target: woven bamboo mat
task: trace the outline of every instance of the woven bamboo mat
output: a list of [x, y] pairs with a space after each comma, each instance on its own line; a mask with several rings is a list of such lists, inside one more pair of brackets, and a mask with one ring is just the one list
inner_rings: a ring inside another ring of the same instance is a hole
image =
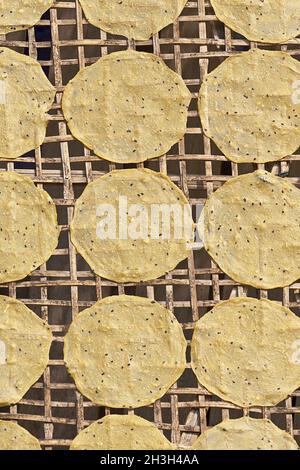
[[[276, 289], [269, 292], [241, 286], [226, 277], [202, 250], [195, 250], [188, 260], [164, 278], [138, 285], [118, 285], [95, 276], [76, 252], [69, 239], [69, 224], [72, 218], [74, 203], [88, 182], [110, 170], [121, 167], [99, 159], [72, 138], [63, 119], [60, 105], [62, 92], [66, 84], [81, 68], [94, 62], [102, 55], [127, 48], [129, 42], [121, 37], [109, 35], [86, 23], [78, 0], [68, 1], [57, 0], [48, 14], [40, 22], [38, 28], [32, 28], [20, 38], [16, 32], [0, 39], [0, 45], [13, 48], [38, 59], [57, 89], [56, 101], [51, 112], [51, 119], [45, 142], [38, 150], [13, 162], [0, 162], [0, 170], [13, 170], [29, 175], [54, 198], [57, 207], [62, 231], [58, 248], [47, 264], [22, 281], [0, 287], [0, 293], [20, 299], [38, 314], [49, 321], [55, 337], [49, 365], [43, 376], [17, 405], [0, 409], [0, 418], [17, 421], [38, 437], [45, 449], [65, 449], [81, 429], [105, 414], [116, 411], [95, 406], [78, 393], [63, 364], [63, 337], [73, 316], [99, 299], [108, 295], [122, 293], [144, 295], [159, 301], [173, 311], [183, 326], [187, 339], [191, 338], [194, 321], [213, 307], [219, 301], [234, 296], [248, 295], [278, 300], [299, 315], [300, 297], [300, 282], [283, 289]], [[204, 0], [190, 0], [177, 22], [148, 41], [131, 43], [130, 47], [160, 55], [168, 65], [182, 75], [193, 94], [186, 137], [165, 156], [146, 163], [147, 167], [167, 173], [189, 198], [192, 205], [203, 204], [207, 195], [233, 176], [255, 170], [257, 165], [238, 165], [227, 161], [209, 139], [203, 136], [196, 108], [196, 97], [203, 77], [229, 56], [258, 45], [247, 41], [217, 21], [209, 2]], [[200, 386], [188, 366], [184, 375], [166, 395], [152, 406], [131, 411], [152, 420], [175, 443], [189, 445], [200, 432], [228, 417], [238, 417], [249, 412], [213, 396]], [[276, 407], [251, 409], [250, 415], [256, 417], [268, 417], [300, 441], [300, 390]], [[293, 183], [300, 186], [300, 155], [294, 155], [282, 162], [258, 166], [288, 178]], [[283, 45], [270, 47], [287, 51], [296, 58], [300, 56], [300, 38]]]

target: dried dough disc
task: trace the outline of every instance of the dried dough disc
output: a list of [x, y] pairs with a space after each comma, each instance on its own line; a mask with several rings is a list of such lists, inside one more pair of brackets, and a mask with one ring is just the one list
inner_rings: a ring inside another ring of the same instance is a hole
[[300, 35], [300, 4], [298, 0], [211, 0], [212, 5], [218, 18], [233, 30], [241, 34], [250, 40], [265, 43], [281, 43]]
[[248, 52], [233, 56], [227, 59], [205, 78], [200, 90], [199, 99], [199, 110], [204, 133], [213, 140], [227, 158], [237, 163], [248, 162], [261, 163], [281, 159], [296, 151], [300, 143], [300, 63], [284, 52], [254, 49]]
[[183, 10], [187, 0], [121, 0], [91, 0], [80, 0], [84, 12], [89, 22], [95, 26], [113, 34], [126, 36], [126, 37], [138, 40], [146, 40], [166, 26], [174, 22]]
[[140, 162], [163, 155], [177, 142], [184, 136], [186, 129], [188, 107], [191, 99], [191, 95], [182, 78], [174, 72], [158, 57], [152, 54], [129, 50], [110, 54], [103, 57], [93, 65], [81, 70], [67, 86], [64, 93], [62, 105], [64, 114], [72, 134], [87, 147], [95, 152], [98, 156], [110, 161], [125, 163]]
[[266, 419], [255, 419], [248, 417], [244, 417], [239, 419], [229, 419], [224, 421], [207, 431], [196, 440], [192, 447], [195, 450], [297, 450], [298, 446], [296, 442], [290, 434], [280, 429], [270, 421]]
[[109, 415], [92, 424], [82, 431], [79, 434], [73, 441], [70, 450], [172, 450], [174, 447], [157, 428], [154, 424], [140, 417], [133, 415]]
[[181, 328], [174, 315], [159, 304], [146, 298], [122, 295], [105, 298], [77, 315], [70, 328], [65, 338], [64, 356], [67, 367], [81, 393], [97, 404], [117, 408], [125, 407], [132, 408], [151, 404], [165, 394], [181, 375], [185, 368], [186, 363], [185, 358], [186, 342]]
[[0, 159], [14, 159], [30, 151], [39, 147], [43, 142], [45, 138], [48, 119], [46, 113], [51, 108], [55, 95], [55, 89], [47, 78], [38, 62], [34, 59], [6, 48], [0, 48]]
[[4, 421], [0, 420], [0, 450], [42, 450], [38, 440], [22, 427], [17, 424], [12, 422]]
[[[178, 263], [187, 257], [190, 251], [191, 245], [193, 223], [189, 204], [181, 190], [165, 175], [145, 169], [127, 169], [114, 171], [101, 177], [88, 185], [76, 203], [74, 216], [71, 226], [71, 238], [78, 251], [90, 265], [94, 272], [100, 276], [119, 282], [135, 282], [157, 278], [174, 269]], [[152, 233], [151, 214], [157, 204], [164, 204], [169, 209], [173, 203], [180, 212], [182, 216], [170, 218], [170, 237], [165, 229], [161, 217], [157, 232]], [[124, 239], [119, 229], [120, 210], [119, 205], [120, 198], [127, 198], [124, 203], [129, 209], [121, 212], [128, 212], [128, 231], [124, 222]], [[104, 209], [108, 203], [111, 214], [114, 209], [117, 221], [115, 232], [108, 228], [112, 226], [106, 216]], [[135, 208], [135, 204], [141, 205], [144, 210], [137, 213], [136, 218], [130, 211]], [[99, 234], [99, 228], [107, 223], [107, 232]], [[99, 211], [102, 206], [103, 210]]]
[[57, 246], [59, 230], [58, 231], [56, 208], [50, 196], [43, 190], [36, 187], [30, 178], [13, 172], [5, 172], [0, 174], [0, 211], [1, 215], [0, 224], [0, 283], [22, 279], [42, 264], [47, 261]]
[[15, 31], [27, 29], [37, 23], [45, 12], [52, 6], [54, 0], [0, 0], [0, 34], [4, 34]]
[[232, 178], [210, 196], [204, 208], [204, 246], [215, 261], [226, 274], [239, 283], [251, 285], [258, 288], [269, 289], [290, 285], [299, 278], [300, 272], [300, 191], [286, 180], [262, 170], [256, 172]]
[[52, 338], [50, 327], [21, 302], [6, 296], [0, 296], [0, 368], [1, 372], [0, 377], [0, 406], [4, 406], [18, 402], [35, 382], [39, 379], [47, 366]]
[[259, 405], [264, 406], [275, 405], [284, 399], [300, 385], [300, 319], [288, 309], [275, 302], [264, 299], [260, 300], [249, 298], [236, 298], [228, 301], [220, 302], [213, 309], [197, 322], [192, 341], [192, 367], [200, 383], [213, 393], [222, 398], [243, 407]]

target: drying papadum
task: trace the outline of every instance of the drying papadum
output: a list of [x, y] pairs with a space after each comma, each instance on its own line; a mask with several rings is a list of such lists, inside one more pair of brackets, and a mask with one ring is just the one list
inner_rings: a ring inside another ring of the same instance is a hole
[[70, 450], [173, 450], [175, 447], [164, 436], [157, 428], [154, 424], [140, 417], [133, 415], [108, 415], [92, 424], [78, 434], [71, 444]]
[[4, 34], [15, 31], [27, 29], [37, 23], [45, 12], [51, 7], [55, 0], [0, 0], [0, 34]]
[[203, 210], [204, 223], [203, 238], [205, 249], [225, 273], [239, 283], [251, 285], [258, 288], [269, 289], [290, 285], [300, 277], [300, 190], [283, 178], [275, 176], [263, 170], [258, 170], [253, 173], [242, 175], [231, 179], [220, 188], [210, 195]]
[[22, 398], [29, 389], [40, 377], [48, 364], [50, 346], [52, 341], [52, 336], [50, 328], [46, 322], [41, 319], [21, 302], [6, 296], [0, 296], [0, 406], [4, 406], [16, 403]]
[[196, 440], [192, 447], [195, 450], [297, 450], [298, 446], [296, 442], [290, 434], [280, 429], [269, 420], [265, 419], [255, 419], [247, 417], [236, 419], [229, 419], [224, 421], [205, 432]]
[[162, 397], [181, 375], [185, 368], [186, 362], [185, 358], [186, 342], [180, 325], [173, 314], [157, 303], [146, 298], [122, 295], [105, 298], [76, 316], [65, 338], [64, 356], [67, 368], [74, 379], [78, 390], [94, 403], [115, 408], [133, 408], [148, 405]]
[[0, 450], [42, 450], [38, 440], [27, 431], [16, 423], [0, 420]]
[[178, 263], [186, 258], [190, 252], [193, 238], [193, 221], [191, 215], [191, 209], [187, 200], [179, 188], [165, 175], [145, 169], [127, 169], [114, 171], [97, 179], [86, 187], [82, 195], [76, 202], [74, 217], [71, 224], [71, 239], [77, 250], [89, 264], [95, 273], [103, 277], [119, 282], [136, 282], [157, 278], [176, 267]]
[[250, 40], [265, 43], [281, 43], [300, 35], [300, 4], [298, 0], [211, 0], [212, 5], [218, 18], [233, 30], [241, 34]]
[[138, 40], [148, 40], [153, 34], [158, 32], [166, 26], [174, 22], [183, 10], [183, 9], [188, 0], [94, 0], [80, 0], [81, 5], [89, 22], [95, 26], [113, 34], [126, 36], [126, 37]]
[[199, 95], [199, 111], [204, 133], [213, 140], [227, 158], [237, 163], [250, 162], [262, 163], [281, 159], [295, 152], [300, 144], [300, 63], [284, 52], [254, 49], [231, 57], [227, 59], [204, 79]]
[[259, 300], [252, 298], [243, 297], [221, 302], [197, 322], [192, 339], [191, 352], [192, 367], [199, 382], [214, 394], [241, 407], [275, 405], [285, 398], [300, 386], [300, 319], [288, 309], [275, 302], [264, 299]]
[[1, 215], [0, 222], [0, 283], [18, 280], [23, 278], [49, 259], [57, 245], [59, 232], [57, 224], [57, 215], [55, 206], [51, 198], [44, 190], [37, 188], [29, 177], [12, 172], [2, 172], [0, 176], [0, 211]]
[[62, 105], [63, 111], [72, 135], [98, 156], [110, 161], [122, 163], [129, 163], [140, 162], [163, 155], [177, 142], [184, 136], [186, 130], [188, 107], [191, 99], [191, 95], [182, 78], [168, 67], [158, 56], [148, 53], [127, 50], [110, 54], [103, 57], [94, 64], [81, 70], [67, 85], [63, 96]]
[[55, 89], [47, 78], [40, 65], [35, 59], [18, 53], [7, 48], [0, 48], [0, 159], [14, 159], [38, 147], [44, 142], [48, 120], [47, 114], [53, 103], [55, 95]]

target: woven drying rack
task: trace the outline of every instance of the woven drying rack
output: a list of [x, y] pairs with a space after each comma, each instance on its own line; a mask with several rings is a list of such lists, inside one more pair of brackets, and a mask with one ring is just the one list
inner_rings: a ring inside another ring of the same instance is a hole
[[[125, 410], [112, 410], [94, 405], [77, 392], [73, 381], [66, 371], [63, 360], [63, 337], [74, 315], [103, 297], [122, 293], [142, 295], [153, 298], [172, 310], [183, 326], [187, 339], [191, 339], [194, 322], [221, 300], [246, 295], [280, 301], [296, 313], [300, 313], [300, 282], [286, 288], [266, 291], [241, 286], [224, 275], [202, 250], [194, 250], [193, 254], [175, 270], [161, 279], [139, 284], [118, 284], [96, 277], [71, 245], [69, 234], [69, 224], [72, 218], [74, 203], [88, 182], [111, 170], [122, 167], [104, 161], [94, 156], [71, 136], [62, 115], [60, 103], [64, 86], [81, 68], [94, 62], [102, 55], [129, 47], [154, 53], [162, 57], [168, 65], [182, 75], [193, 94], [186, 137], [165, 156], [145, 163], [147, 167], [167, 174], [187, 195], [192, 205], [203, 204], [208, 195], [233, 176], [255, 170], [258, 166], [286, 177], [294, 184], [300, 185], [300, 155], [293, 155], [281, 162], [264, 165], [235, 164], [227, 161], [209, 139], [203, 136], [197, 111], [197, 93], [203, 77], [230, 55], [258, 46], [233, 32], [218, 21], [208, 0], [189, 0], [179, 20], [148, 41], [128, 43], [125, 38], [109, 35], [87, 23], [77, 0], [69, 1], [57, 0], [36, 28], [32, 28], [21, 37], [14, 33], [0, 37], [0, 45], [9, 47], [38, 59], [57, 89], [56, 101], [52, 109], [46, 140], [40, 149], [13, 162], [0, 162], [0, 169], [14, 171], [30, 175], [38, 186], [43, 187], [53, 198], [57, 206], [61, 231], [59, 246], [47, 264], [22, 281], [1, 286], [0, 293], [20, 299], [40, 316], [48, 320], [55, 338], [51, 352], [49, 365], [43, 376], [17, 405], [0, 409], [0, 418], [16, 421], [37, 436], [45, 449], [66, 449], [79, 431], [102, 415]], [[151, 420], [175, 443], [187, 446], [209, 427], [228, 417], [237, 417], [250, 413], [212, 395], [199, 385], [188, 366], [183, 376], [162, 399], [151, 406], [130, 411]], [[250, 416], [267, 417], [286, 430], [300, 443], [300, 389], [276, 407], [251, 407]], [[270, 48], [286, 50], [296, 58], [300, 56], [300, 38]], [[52, 28], [49, 37], [38, 33]]]

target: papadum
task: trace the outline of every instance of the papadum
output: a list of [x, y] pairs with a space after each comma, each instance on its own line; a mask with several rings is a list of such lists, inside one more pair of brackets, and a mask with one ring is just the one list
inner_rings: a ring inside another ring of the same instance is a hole
[[49, 259], [57, 246], [59, 233], [56, 208], [51, 198], [44, 190], [37, 188], [29, 177], [13, 172], [2, 172], [0, 176], [0, 211], [1, 215], [0, 222], [0, 283], [22, 279]]
[[206, 135], [212, 139], [228, 159], [238, 163], [249, 162], [262, 163], [281, 159], [295, 152], [300, 144], [300, 63], [285, 52], [252, 49], [250, 51], [235, 55], [227, 59], [218, 67], [205, 77], [199, 95], [199, 110], [203, 131]]
[[180, 261], [184, 260], [190, 254], [194, 232], [190, 206], [187, 199], [178, 187], [165, 175], [145, 169], [128, 169], [114, 171], [99, 178], [88, 185], [76, 203], [74, 217], [71, 224], [71, 239], [77, 250], [89, 264], [95, 273], [105, 278], [119, 282], [137, 282], [157, 278], [174, 269]]
[[42, 144], [45, 138], [47, 125], [49, 119], [46, 114], [50, 109], [53, 103], [55, 95], [55, 89], [49, 81], [38, 62], [32, 58], [16, 52], [7, 48], [0, 48], [0, 159], [8, 160], [17, 158], [28, 152], [37, 148]]
[[140, 40], [148, 40], [153, 34], [158, 32], [166, 26], [175, 21], [182, 11], [187, 1], [188, 0], [91, 0], [80, 0], [84, 12], [89, 22], [95, 26], [113, 34], [127, 36], [125, 37]]
[[16, 403], [22, 398], [29, 389], [40, 377], [47, 366], [52, 338], [51, 330], [47, 323], [41, 319], [21, 302], [6, 296], [0, 296], [0, 406], [5, 406]]
[[154, 424], [140, 417], [133, 415], [108, 415], [92, 424], [79, 433], [77, 437], [72, 442], [70, 450], [161, 450], [172, 450], [175, 448], [163, 435]]
[[233, 30], [241, 34], [250, 40], [265, 43], [282, 43], [294, 38], [300, 34], [300, 4], [298, 0], [211, 0], [212, 5], [218, 18]]
[[210, 195], [203, 210], [204, 224], [204, 246], [208, 253], [226, 274], [239, 283], [251, 285], [258, 288], [271, 289], [290, 285], [300, 277], [300, 190], [283, 178], [275, 176], [263, 170], [258, 170], [253, 173], [242, 175], [231, 179]]
[[188, 111], [191, 95], [182, 78], [168, 67], [159, 56], [147, 53], [128, 50], [110, 54], [103, 57], [94, 64], [81, 70], [67, 85], [62, 99], [62, 108], [70, 130], [73, 136], [94, 152], [98, 156], [110, 161], [122, 163], [133, 163], [140, 162], [163, 155], [184, 136], [186, 130]]
[[0, 450], [42, 450], [38, 440], [22, 427], [15, 423], [7, 421], [0, 420]]
[[78, 390], [94, 403], [115, 408], [132, 408], [144, 406], [152, 403], [164, 395], [182, 374], [185, 368], [186, 362], [185, 356], [186, 344], [182, 329], [174, 315], [159, 304], [146, 298], [121, 295], [105, 298], [77, 315], [73, 321], [65, 338], [64, 356], [67, 368], [74, 379]]
[[298, 450], [298, 445], [291, 435], [275, 426], [270, 420], [264, 419], [255, 419], [247, 417], [236, 419], [229, 419], [224, 421], [205, 432], [196, 440], [192, 447], [195, 450]]
[[51, 7], [55, 0], [0, 0], [0, 34], [4, 34], [15, 31], [27, 29], [37, 23], [45, 12]]

